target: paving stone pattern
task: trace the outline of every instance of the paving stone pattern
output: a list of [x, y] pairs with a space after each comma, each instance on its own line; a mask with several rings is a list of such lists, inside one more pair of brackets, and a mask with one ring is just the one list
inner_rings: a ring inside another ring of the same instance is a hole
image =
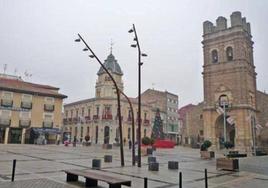
[[[132, 180], [132, 187], [137, 188], [143, 188], [144, 177], [148, 177], [148, 188], [169, 188], [178, 187], [179, 181], [179, 172], [182, 172], [184, 188], [200, 188], [205, 187], [204, 180], [204, 169], [207, 168], [208, 172], [208, 178], [209, 187], [214, 188], [250, 188], [254, 187], [263, 188], [268, 188], [268, 156], [256, 157], [249, 157], [240, 159], [240, 172], [218, 171], [215, 166], [216, 162], [215, 159], [211, 160], [204, 160], [200, 159], [199, 150], [181, 147], [177, 147], [173, 149], [159, 149], [154, 153], [159, 163], [159, 171], [148, 171], [148, 161], [147, 157], [142, 157], [142, 168], [132, 167], [131, 158], [131, 151], [126, 147], [124, 148], [125, 158], [125, 167], [121, 167], [120, 159], [119, 146], [107, 151], [100, 146], [95, 145], [86, 147], [86, 146], [69, 147], [53, 145], [38, 146], [36, 145], [8, 145], [0, 144], [0, 188], [29, 188], [33, 187], [44, 188], [79, 188], [84, 187], [85, 178], [79, 176], [79, 182], [71, 183], [66, 183], [66, 174], [61, 170], [70, 169], [75, 169], [92, 170], [92, 159], [102, 159], [102, 167], [99, 172], [105, 174], [110, 174]], [[12, 159], [17, 159], [15, 182], [11, 182]], [[168, 161], [179, 161], [179, 170], [168, 170]], [[104, 163], [104, 155], [112, 155], [113, 159], [112, 163]], [[109, 187], [105, 182], [99, 182], [99, 187]], [[216, 158], [223, 154], [217, 153]]]

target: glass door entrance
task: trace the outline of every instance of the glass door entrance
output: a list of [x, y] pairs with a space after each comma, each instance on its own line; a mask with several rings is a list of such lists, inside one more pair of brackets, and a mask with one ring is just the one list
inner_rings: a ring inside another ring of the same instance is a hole
[[0, 143], [4, 143], [5, 133], [5, 128], [0, 128]]
[[20, 128], [10, 128], [10, 129], [9, 133], [10, 131], [9, 138], [9, 143], [18, 144], [22, 143], [21, 142], [22, 133], [22, 129]]

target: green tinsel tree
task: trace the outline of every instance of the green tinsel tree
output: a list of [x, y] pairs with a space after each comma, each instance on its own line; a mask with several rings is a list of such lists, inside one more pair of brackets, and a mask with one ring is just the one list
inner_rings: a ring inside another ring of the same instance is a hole
[[152, 132], [151, 138], [156, 139], [164, 139], [163, 127], [163, 123], [161, 119], [160, 112], [160, 111], [158, 108], [156, 113], [153, 127]]

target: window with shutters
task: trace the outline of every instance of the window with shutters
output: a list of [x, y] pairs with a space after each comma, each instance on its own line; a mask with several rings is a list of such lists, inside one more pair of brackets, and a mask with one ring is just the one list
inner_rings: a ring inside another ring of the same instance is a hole
[[1, 106], [8, 107], [12, 107], [13, 105], [13, 93], [11, 92], [4, 91], [2, 92], [1, 101]]
[[0, 110], [0, 125], [7, 126], [9, 126], [11, 122], [11, 111], [9, 110]]
[[32, 95], [26, 94], [22, 94], [21, 108], [27, 109], [31, 109], [32, 107]]
[[54, 110], [54, 98], [50, 97], [45, 97], [45, 99], [44, 110], [49, 112], [53, 112]]

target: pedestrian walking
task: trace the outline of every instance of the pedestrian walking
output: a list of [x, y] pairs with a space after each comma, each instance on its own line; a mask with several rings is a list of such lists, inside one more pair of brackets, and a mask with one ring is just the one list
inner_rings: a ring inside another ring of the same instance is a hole
[[77, 140], [76, 136], [74, 136], [73, 145], [73, 147], [76, 147], [76, 144]]
[[126, 139], [125, 137], [123, 141], [125, 147], [126, 144]]

